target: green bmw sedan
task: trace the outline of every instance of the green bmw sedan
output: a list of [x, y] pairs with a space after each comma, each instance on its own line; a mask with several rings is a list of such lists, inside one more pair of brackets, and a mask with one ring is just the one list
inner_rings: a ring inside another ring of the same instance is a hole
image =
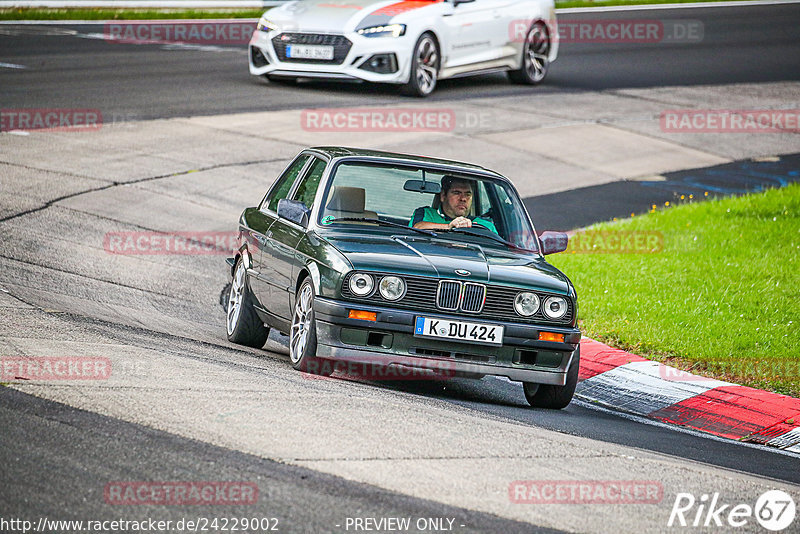
[[239, 249], [229, 260], [232, 280], [226, 311], [228, 340], [260, 349], [265, 343], [271, 327], [288, 336], [291, 365], [305, 373], [332, 374], [345, 362], [349, 369], [370, 366], [403, 371], [385, 377], [410, 376], [427, 379], [498, 376], [522, 383], [525, 397], [533, 407], [562, 409], [570, 403], [576, 387], [580, 357], [576, 291], [568, 278], [545, 260], [545, 255], [566, 250], [567, 234], [549, 232], [538, 235], [512, 183], [502, 175], [476, 165], [418, 156], [339, 147], [307, 148], [291, 161], [257, 205], [243, 210], [238, 223]]

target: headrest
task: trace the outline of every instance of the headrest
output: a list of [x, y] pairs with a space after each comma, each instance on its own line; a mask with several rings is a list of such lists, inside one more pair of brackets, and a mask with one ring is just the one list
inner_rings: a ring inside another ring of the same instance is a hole
[[327, 204], [327, 209], [334, 210], [359, 213], [365, 211], [365, 189], [361, 188], [340, 186], [335, 186], [330, 199]]

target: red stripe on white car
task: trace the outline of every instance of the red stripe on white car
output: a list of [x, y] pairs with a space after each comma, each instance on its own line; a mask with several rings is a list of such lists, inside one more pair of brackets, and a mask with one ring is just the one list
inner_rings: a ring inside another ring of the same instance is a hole
[[379, 9], [370, 15], [380, 15], [395, 16], [405, 12], [424, 7], [444, 1], [445, 0], [407, 0], [389, 5]]

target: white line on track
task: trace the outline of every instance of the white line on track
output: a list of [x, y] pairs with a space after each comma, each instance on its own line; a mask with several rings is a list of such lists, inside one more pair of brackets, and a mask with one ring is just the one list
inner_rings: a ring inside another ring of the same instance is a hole
[[0, 68], [21, 69], [27, 69], [27, 67], [23, 65], [16, 64], [10, 63], [6, 63], [0, 62]]

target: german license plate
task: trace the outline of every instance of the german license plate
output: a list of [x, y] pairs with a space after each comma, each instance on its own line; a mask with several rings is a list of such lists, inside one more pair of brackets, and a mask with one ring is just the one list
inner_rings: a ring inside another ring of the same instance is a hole
[[288, 45], [286, 48], [286, 56], [289, 58], [326, 60], [332, 60], [334, 57], [334, 50], [333, 46], [305, 45]]
[[447, 320], [424, 317], [417, 317], [415, 324], [415, 336], [440, 338], [466, 342], [502, 345], [504, 327], [499, 325], [490, 325], [468, 322]]

